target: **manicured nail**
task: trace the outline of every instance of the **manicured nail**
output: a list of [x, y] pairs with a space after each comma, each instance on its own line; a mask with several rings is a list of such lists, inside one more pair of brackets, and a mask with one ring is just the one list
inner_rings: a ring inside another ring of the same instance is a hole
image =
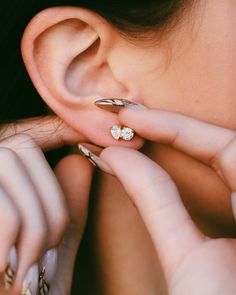
[[38, 289], [39, 287], [38, 294], [40, 294], [45, 295], [49, 293], [50, 287], [51, 284], [55, 276], [57, 268], [57, 263], [58, 253], [57, 249], [52, 249], [48, 251], [47, 251], [45, 255], [42, 258], [40, 264], [39, 284]]
[[14, 280], [17, 268], [17, 259], [16, 248], [14, 247], [12, 247], [9, 254], [8, 260], [9, 262], [6, 268], [4, 277], [5, 289], [8, 290], [11, 288], [14, 282]]
[[105, 172], [113, 175], [113, 173], [111, 169], [107, 164], [91, 151], [83, 145], [79, 144], [78, 147], [79, 150], [81, 154], [87, 158], [94, 166], [96, 166]]
[[123, 108], [142, 109], [146, 109], [144, 106], [128, 100], [127, 99], [113, 98], [109, 98], [107, 99], [100, 99], [96, 101], [95, 100], [95, 105], [102, 109], [112, 112], [117, 113]]
[[23, 283], [23, 285], [21, 295], [35, 295], [37, 294], [38, 284], [39, 273], [38, 269], [38, 265], [36, 264], [35, 263], [29, 270], [27, 274]]

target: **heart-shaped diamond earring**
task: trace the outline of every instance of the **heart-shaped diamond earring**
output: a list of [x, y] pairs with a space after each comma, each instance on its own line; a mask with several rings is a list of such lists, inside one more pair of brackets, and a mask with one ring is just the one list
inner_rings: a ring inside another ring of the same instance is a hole
[[130, 141], [134, 136], [134, 132], [131, 128], [127, 127], [123, 127], [121, 130], [121, 127], [117, 125], [113, 125], [115, 126], [112, 126], [111, 130], [111, 134], [114, 139], [118, 140], [122, 138], [123, 139], [127, 141]]

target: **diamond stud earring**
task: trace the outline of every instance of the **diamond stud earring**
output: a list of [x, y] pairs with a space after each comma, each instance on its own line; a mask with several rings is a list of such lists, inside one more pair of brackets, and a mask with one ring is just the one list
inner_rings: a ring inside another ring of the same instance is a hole
[[124, 141], [129, 141], [134, 137], [134, 133], [133, 129], [132, 129], [128, 127], [123, 127], [121, 130], [121, 127], [117, 125], [113, 125], [111, 129], [111, 134], [113, 138], [117, 140], [122, 139], [126, 140]]

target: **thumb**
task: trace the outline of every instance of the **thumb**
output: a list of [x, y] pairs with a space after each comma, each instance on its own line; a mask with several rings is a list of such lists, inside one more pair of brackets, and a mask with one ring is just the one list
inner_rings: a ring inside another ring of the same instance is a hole
[[119, 147], [111, 147], [106, 149], [101, 153], [100, 158], [110, 167], [112, 172], [119, 180], [124, 187], [140, 214], [153, 241], [155, 247], [159, 255], [162, 266], [167, 278], [170, 278], [173, 273], [180, 264], [186, 255], [196, 247], [203, 243], [204, 238], [191, 219], [181, 200], [179, 193], [174, 183], [170, 177], [161, 167], [141, 153], [131, 149]]
[[73, 269], [79, 244], [86, 224], [88, 205], [88, 200], [92, 175], [92, 169], [90, 163], [80, 155], [69, 155], [60, 161], [55, 169], [55, 173], [59, 181], [64, 192], [65, 198], [67, 203], [71, 221], [70, 225], [59, 248], [59, 256], [58, 267], [55, 280], [50, 290], [50, 294], [55, 295], [59, 293], [59, 289], [61, 294], [70, 294], [71, 283], [73, 275]]

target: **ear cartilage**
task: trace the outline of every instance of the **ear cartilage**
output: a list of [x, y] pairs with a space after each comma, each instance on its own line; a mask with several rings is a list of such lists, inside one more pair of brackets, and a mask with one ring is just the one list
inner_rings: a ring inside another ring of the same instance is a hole
[[122, 139], [126, 141], [130, 141], [134, 136], [134, 130], [128, 127], [124, 127], [122, 128], [118, 125], [113, 125], [111, 128], [111, 134], [113, 138], [117, 140]]

